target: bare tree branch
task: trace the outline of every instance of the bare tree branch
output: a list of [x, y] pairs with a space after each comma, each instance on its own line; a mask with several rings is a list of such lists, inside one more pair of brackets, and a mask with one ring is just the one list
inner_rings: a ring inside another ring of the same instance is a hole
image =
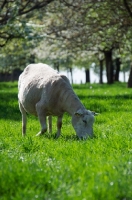
[[[123, 0], [125, 8], [126, 8], [128, 12], [130, 17], [132, 18], [132, 12], [128, 4], [127, 0]], [[132, 4], [132, 3], [131, 2], [131, 4]]]
[[[14, 0], [0, 0], [0, 45], [1, 47], [5, 45], [10, 40], [13, 38], [24, 37], [24, 31], [23, 32], [23, 36], [22, 33], [18, 30], [21, 28], [21, 29], [23, 28], [24, 29], [24, 22], [25, 24], [27, 20], [26, 18], [26, 14], [31, 13], [35, 10], [41, 9], [45, 7], [49, 4], [55, 0], [42, 0], [36, 1], [28, 0], [24, 1]], [[22, 22], [23, 23], [21, 27], [20, 27], [16, 25]], [[3, 38], [3, 32], [5, 32], [5, 36]], [[29, 15], [28, 18], [29, 20]], [[31, 14], [30, 16], [32, 16]]]

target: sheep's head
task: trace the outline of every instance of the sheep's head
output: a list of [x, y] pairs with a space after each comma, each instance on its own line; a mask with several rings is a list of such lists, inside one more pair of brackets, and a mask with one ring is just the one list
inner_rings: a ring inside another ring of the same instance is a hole
[[79, 138], [84, 139], [82, 138], [86, 139], [88, 137], [93, 137], [93, 130], [94, 116], [98, 113], [95, 113], [95, 112], [84, 109], [79, 109], [77, 112], [76, 111], [72, 117], [72, 124], [76, 132], [76, 134]]

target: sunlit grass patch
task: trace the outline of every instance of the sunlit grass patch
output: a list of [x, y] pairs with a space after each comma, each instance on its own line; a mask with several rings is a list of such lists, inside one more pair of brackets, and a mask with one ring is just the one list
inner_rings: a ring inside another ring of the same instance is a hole
[[132, 115], [132, 94], [131, 89], [126, 88], [126, 84], [116, 84], [111, 86], [94, 84], [78, 85], [73, 86], [76, 92], [87, 109], [93, 110], [100, 113], [96, 118], [94, 126], [94, 131], [95, 137], [92, 139], [82, 140], [78, 140], [71, 124], [71, 117], [67, 114], [64, 115], [63, 121], [62, 134], [59, 139], [55, 139], [56, 127], [56, 117], [53, 118], [53, 134], [47, 133], [41, 137], [35, 137], [40, 128], [39, 120], [35, 117], [28, 115], [27, 132], [26, 138], [21, 136], [21, 115], [18, 108], [17, 95], [17, 83], [5, 83], [0, 86], [0, 93], [2, 100], [0, 103], [1, 108], [0, 117], [0, 125], [1, 123], [0, 133], [0, 200], [11, 199], [16, 200], [20, 199], [27, 200], [37, 199], [41, 200], [46, 199], [59, 200], [57, 199], [70, 200], [75, 199], [80, 200], [84, 199], [118, 200], [132, 200], [132, 121], [131, 123]]

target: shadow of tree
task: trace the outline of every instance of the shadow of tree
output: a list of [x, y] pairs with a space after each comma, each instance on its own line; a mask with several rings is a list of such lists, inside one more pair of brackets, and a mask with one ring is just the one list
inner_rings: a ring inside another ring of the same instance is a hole
[[[129, 102], [132, 98], [132, 94], [112, 95], [104, 95], [106, 94], [101, 95], [95, 94], [89, 95], [88, 92], [85, 96], [85, 92], [83, 96], [82, 94], [78, 95], [78, 96], [81, 101], [85, 105], [87, 109], [93, 110], [97, 112], [109, 112], [110, 110], [117, 111], [127, 111], [127, 108], [124, 106], [121, 105], [127, 105], [127, 101]], [[0, 118], [6, 119], [10, 119], [18, 121], [21, 120], [21, 114], [19, 110], [17, 92], [17, 82], [13, 83], [1, 83], [0, 86]], [[77, 86], [76, 87], [76, 88], [80, 88], [80, 86]], [[85, 86], [81, 86], [82, 87], [84, 87]], [[85, 88], [86, 90], [86, 85]]]
[[5, 119], [9, 119], [19, 121], [21, 119], [21, 115], [19, 109], [17, 98], [17, 93], [0, 92], [0, 118]]
[[85, 106], [88, 109], [93, 110], [97, 112], [106, 112], [111, 110], [114, 111], [127, 111], [127, 107], [123, 106], [124, 105], [128, 103], [129, 105], [129, 102], [132, 98], [132, 94], [123, 94], [121, 95], [107, 95], [109, 96], [105, 95], [78, 95], [78, 96], [81, 101]]

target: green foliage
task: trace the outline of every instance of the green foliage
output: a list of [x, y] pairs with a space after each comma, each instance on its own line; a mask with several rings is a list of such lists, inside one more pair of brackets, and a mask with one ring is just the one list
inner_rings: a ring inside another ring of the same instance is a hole
[[[22, 39], [17, 40], [15, 39], [11, 41], [10, 41], [8, 46], [3, 47], [1, 51], [0, 60], [1, 65], [0, 66], [0, 71], [5, 72], [12, 72], [13, 69], [17, 68], [24, 69], [29, 63], [33, 63], [35, 60], [35, 56], [33, 50], [32, 50], [35, 46], [36, 43], [28, 42]], [[34, 59], [32, 59], [33, 57]]]
[[30, 40], [34, 38], [39, 35], [35, 32], [34, 31], [34, 24], [31, 23], [34, 18], [35, 23], [36, 21], [36, 15], [40, 20], [40, 16], [42, 16], [39, 11], [40, 8], [43, 13], [43, 8], [53, 1], [54, 0], [43, 0], [35, 1], [27, 0], [29, 1], [12, 0], [4, 1], [6, 0], [1, 0], [0, 3], [0, 27], [1, 25], [0, 34], [0, 46], [2, 47], [7, 44], [8, 41], [13, 39], [14, 38], [23, 38], [23, 39], [27, 38]]
[[[15, 66], [25, 66], [30, 62], [30, 55], [32, 54], [36, 56], [35, 61], [48, 63], [52, 65], [56, 62], [60, 62], [60, 67], [65, 67], [70, 68], [74, 66], [79, 66], [89, 68], [92, 62], [97, 63], [98, 58], [97, 54], [100, 54], [100, 50], [103, 51], [114, 49], [119, 50], [118, 54], [122, 59], [122, 68], [125, 70], [131, 66], [126, 66], [126, 59], [131, 60], [132, 43], [131, 38], [132, 26], [132, 16], [131, 12], [132, 4], [131, 0], [123, 1], [111, 1], [109, 0], [105, 1], [101, 0], [91, 1], [82, 1], [78, 0], [74, 1], [65, 1], [43, 0], [35, 1], [27, 0], [29, 1], [11, 0], [6, 1], [2, 0], [0, 2], [0, 23], [1, 27], [0, 34], [0, 47], [8, 46], [0, 51], [0, 60], [2, 71], [8, 71]], [[9, 42], [13, 40], [13, 43]]]
[[61, 199], [66, 200], [73, 200], [88, 199], [93, 200], [97, 199], [106, 200], [132, 200], [132, 128], [131, 124], [132, 106], [131, 102], [132, 96], [131, 90], [127, 88], [125, 84], [105, 85], [94, 84], [80, 85], [72, 85], [75, 91], [85, 106], [89, 109], [100, 113], [96, 118], [94, 128], [95, 138], [86, 140], [79, 140], [75, 137], [75, 133], [71, 125], [69, 114], [65, 114], [63, 122], [62, 135], [59, 139], [54, 139], [56, 128], [56, 121], [54, 118], [53, 127], [53, 132], [50, 136], [47, 132], [43, 137], [36, 137], [35, 135], [39, 130], [39, 123], [36, 118], [28, 115], [27, 137], [21, 137], [21, 115], [18, 108], [17, 95], [17, 83], [0, 83], [0, 94], [1, 98], [0, 105], [1, 109], [0, 116], [0, 124], [1, 122], [0, 134], [0, 199], [5, 200], [10, 199], [17, 200], [21, 199], [26, 200], [38, 199], [41, 200], [48, 199], [57, 200]]
[[44, 18], [44, 22], [48, 25], [48, 32], [54, 39], [53, 35], [57, 38], [63, 39], [63, 43], [67, 48], [74, 52], [80, 50], [80, 51], [84, 50], [89, 51], [108, 50], [112, 48], [117, 48], [121, 47], [124, 49], [126, 42], [131, 43], [131, 38], [130, 36], [132, 20], [132, 12], [131, 14], [132, 2], [130, 1], [109, 1], [111, 0], [103, 1], [88, 1], [90, 2], [84, 1], [76, 0], [76, 2], [70, 0], [69, 3], [65, 2], [54, 1], [47, 8], [49, 12], [47, 12], [47, 17]]

